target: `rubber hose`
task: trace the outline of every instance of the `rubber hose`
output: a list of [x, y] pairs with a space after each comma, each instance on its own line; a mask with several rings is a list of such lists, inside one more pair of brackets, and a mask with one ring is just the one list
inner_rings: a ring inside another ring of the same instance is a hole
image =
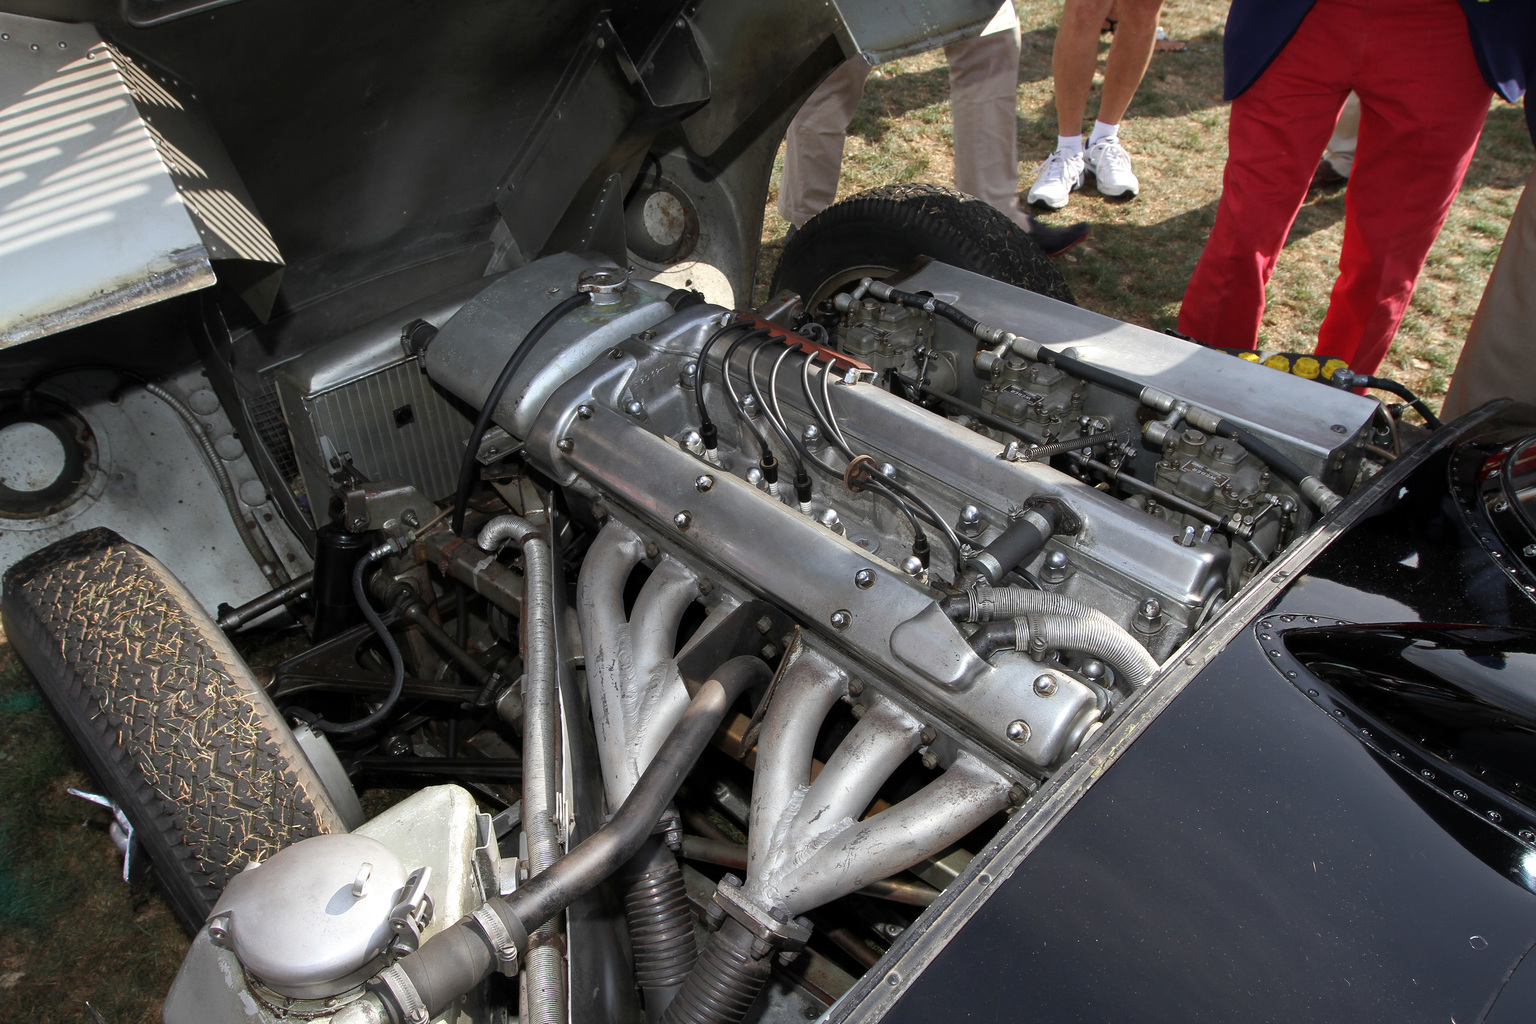
[[771, 975], [773, 950], [760, 957], [753, 955], [754, 936], [736, 920], [728, 918], [708, 945], [662, 1019], [663, 1024], [738, 1024], [744, 1019]]
[[404, 665], [401, 653], [391, 633], [374, 610], [367, 594], [364, 579], [365, 572], [373, 564], [400, 551], [402, 547], [394, 540], [390, 540], [366, 553], [356, 564], [352, 573], [352, 591], [364, 617], [389, 656], [392, 668], [391, 688], [383, 701], [376, 710], [362, 718], [349, 722], [337, 723], [318, 718], [311, 723], [313, 727], [330, 734], [348, 734], [372, 727], [385, 719], [392, 711], [403, 691], [404, 677]]

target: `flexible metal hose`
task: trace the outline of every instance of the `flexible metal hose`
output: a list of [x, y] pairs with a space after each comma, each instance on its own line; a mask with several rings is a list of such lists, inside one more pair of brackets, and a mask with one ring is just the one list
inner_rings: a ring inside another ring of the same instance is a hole
[[681, 870], [674, 855], [660, 837], [652, 837], [641, 852], [629, 863], [623, 896], [633, 955], [636, 980], [644, 992], [647, 1012], [653, 1020], [659, 1018], [692, 968], [697, 958], [693, 916]]
[[1010, 619], [1016, 620], [1020, 650], [1029, 650], [1032, 642], [1048, 650], [1063, 649], [1089, 654], [1103, 661], [1132, 686], [1139, 686], [1149, 681], [1158, 668], [1158, 662], [1129, 632], [1101, 611], [1061, 594], [1015, 588], [979, 588], [946, 602], [946, 611], [961, 613], [968, 621], [979, 622]]
[[[477, 546], [492, 553], [510, 541], [522, 546], [524, 561], [524, 595], [522, 627], [524, 668], [523, 789], [522, 824], [528, 843], [530, 875], [538, 875], [563, 856], [555, 814], [561, 731], [554, 627], [552, 557], [542, 534], [534, 524], [521, 517], [506, 515], [488, 522], [477, 535]], [[566, 1001], [560, 918], [554, 915], [531, 934], [525, 968], [529, 1014], [536, 1021], [557, 1021], [565, 1018]]]
[[728, 918], [713, 938], [662, 1019], [662, 1024], [738, 1024], [743, 1020], [771, 975], [773, 949], [765, 949], [761, 955], [754, 955], [755, 937], [736, 920]]

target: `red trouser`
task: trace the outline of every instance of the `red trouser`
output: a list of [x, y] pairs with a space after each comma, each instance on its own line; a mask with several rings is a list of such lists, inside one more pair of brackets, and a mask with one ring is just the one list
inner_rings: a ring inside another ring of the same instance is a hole
[[1265, 302], [1265, 287], [1349, 91], [1362, 98], [1358, 148], [1346, 195], [1345, 227], [1339, 273], [1319, 335], [1317, 354], [1342, 358], [1359, 372], [1372, 373], [1385, 355], [1408, 304], [1424, 260], [1445, 219], [1477, 143], [1492, 95], [1474, 57], [1466, 20], [1456, 0], [1318, 0], [1291, 40], [1251, 87], [1232, 102], [1224, 185], [1215, 224], [1184, 297], [1178, 330], [1203, 342], [1225, 348], [1255, 348]]

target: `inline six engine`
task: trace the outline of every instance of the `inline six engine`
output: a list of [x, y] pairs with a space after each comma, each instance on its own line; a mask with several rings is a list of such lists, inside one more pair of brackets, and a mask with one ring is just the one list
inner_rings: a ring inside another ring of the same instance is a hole
[[[1003, 816], [1029, 809], [1033, 795], [1228, 599], [1369, 473], [1368, 446], [1387, 442], [1377, 403], [1121, 323], [935, 262], [888, 282], [860, 282], [814, 310], [787, 294], [752, 312], [731, 311], [570, 254], [541, 260], [500, 279], [463, 305], [417, 353], [429, 380], [495, 424], [471, 443], [506, 507], [479, 529], [476, 547], [445, 526], [405, 532], [377, 557], [438, 567], [520, 618], [524, 677], [496, 705], [523, 733], [522, 849], [514, 871], [477, 870], [462, 922], [439, 921], [426, 944], [367, 939], [345, 971], [288, 995], [332, 1000], [313, 1012], [355, 1021], [420, 1020], [481, 1005], [456, 1001], [494, 969], [519, 976], [526, 1019], [577, 1018], [577, 974], [591, 980], [590, 956], [624, 962], [653, 1021], [735, 1024], [769, 986], [769, 1019], [814, 1016], [839, 990], [799, 978], [821, 1001], [798, 1006], [769, 983], [821, 928], [863, 969], [878, 955], [823, 913], [848, 898], [926, 905]], [[624, 904], [630, 952], [606, 953], [570, 907], [611, 875]], [[202, 972], [219, 946], [252, 975], [257, 954], [234, 934], [275, 858], [216, 909]], [[708, 795], [734, 822], [685, 820], [672, 800], [677, 788]], [[705, 742], [750, 774], [750, 791], [698, 762]], [[680, 868], [679, 857], [732, 868], [714, 880]], [[504, 546], [522, 555], [520, 576], [496, 558]], [[576, 575], [568, 593], [551, 553]]]

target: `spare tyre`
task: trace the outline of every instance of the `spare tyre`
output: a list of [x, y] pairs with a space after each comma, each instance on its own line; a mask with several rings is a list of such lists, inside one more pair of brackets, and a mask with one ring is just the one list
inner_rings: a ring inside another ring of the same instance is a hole
[[887, 278], [924, 256], [1067, 302], [1074, 302], [1071, 290], [1050, 260], [1026, 231], [990, 204], [950, 188], [932, 184], [914, 183], [882, 186], [861, 193], [828, 207], [797, 231], [786, 245], [771, 284], [771, 295], [786, 289], [799, 293], [809, 309], [863, 277]]
[[5, 574], [0, 623], [93, 774], [126, 815], [151, 862], [170, 906], [190, 933], [199, 928], [233, 874], [308, 835], [347, 829], [322, 784], [276, 707], [212, 619], [162, 563], [108, 529], [97, 528], [64, 539], [19, 561]]

